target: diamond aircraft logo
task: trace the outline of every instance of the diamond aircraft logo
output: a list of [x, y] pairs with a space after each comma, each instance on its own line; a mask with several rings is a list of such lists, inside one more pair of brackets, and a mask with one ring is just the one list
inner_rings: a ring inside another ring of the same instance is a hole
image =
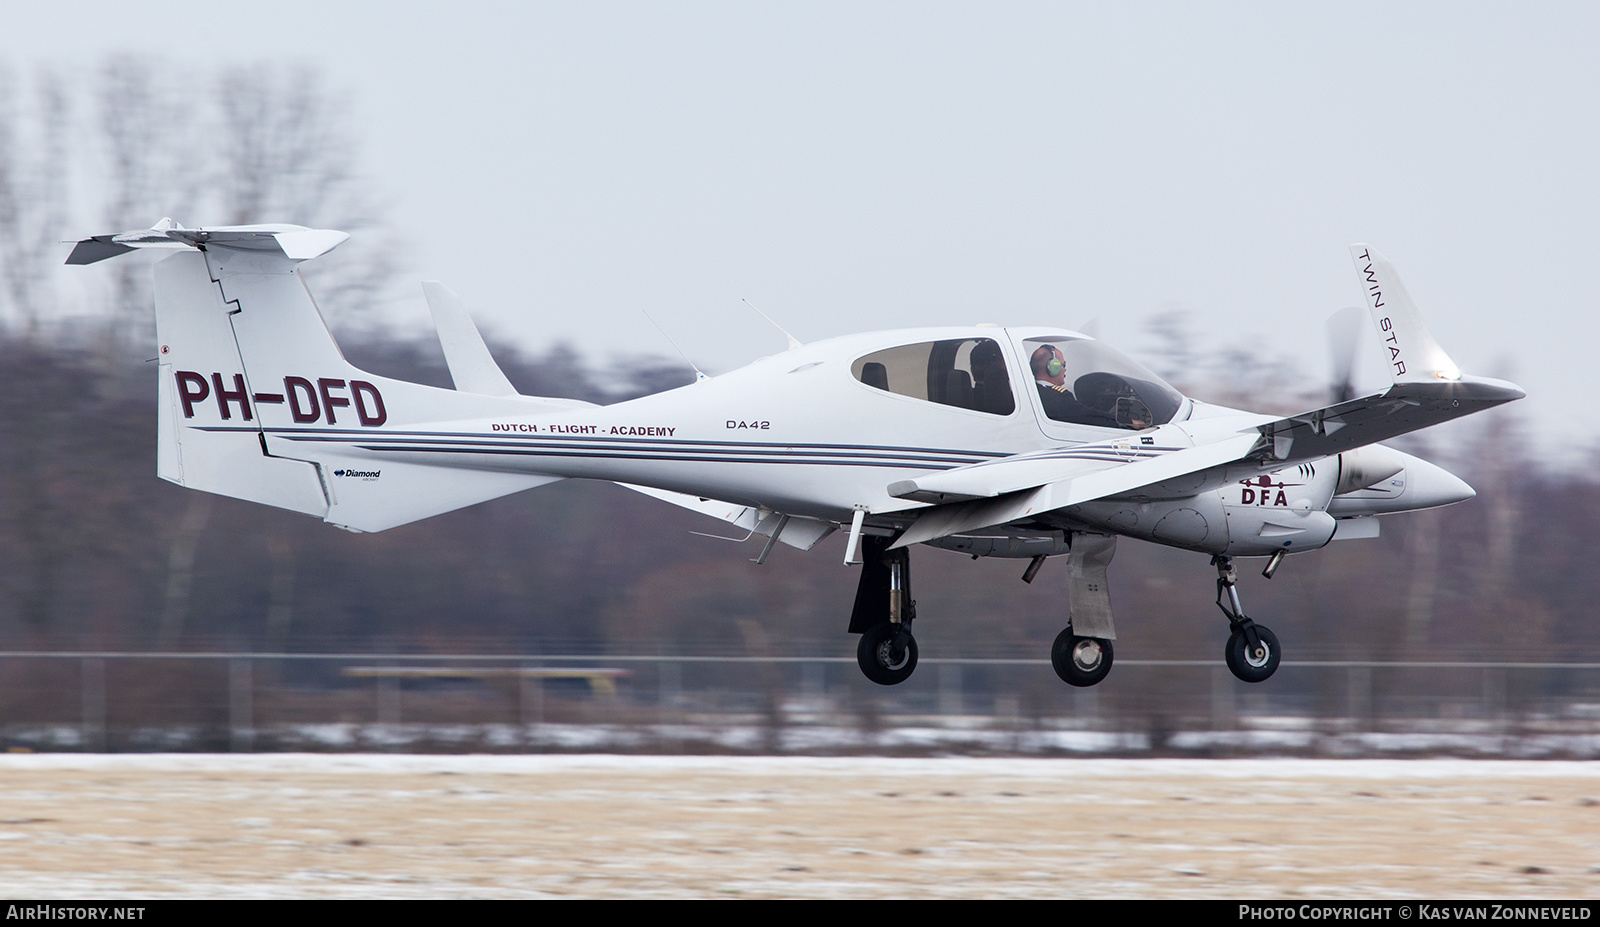
[[361, 478], [367, 480], [374, 480], [379, 478], [381, 474], [381, 470], [375, 470], [367, 471], [351, 469], [346, 468], [333, 471], [333, 475], [337, 477], [350, 478]]

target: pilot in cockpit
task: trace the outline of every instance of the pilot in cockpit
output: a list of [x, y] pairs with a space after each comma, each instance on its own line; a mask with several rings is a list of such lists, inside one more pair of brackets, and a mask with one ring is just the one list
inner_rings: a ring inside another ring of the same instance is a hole
[[1034, 375], [1045, 413], [1051, 420], [1104, 427], [1119, 427], [1114, 417], [1096, 411], [1078, 400], [1066, 386], [1066, 364], [1060, 349], [1046, 343], [1035, 350], [1030, 357], [1030, 367]]

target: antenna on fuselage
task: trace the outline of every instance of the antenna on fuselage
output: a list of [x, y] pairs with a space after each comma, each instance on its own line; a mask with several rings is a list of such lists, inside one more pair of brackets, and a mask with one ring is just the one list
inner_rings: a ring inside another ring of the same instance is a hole
[[646, 315], [646, 317], [658, 330], [668, 342], [683, 358], [694, 371], [696, 375], [696, 382], [710, 379], [670, 337], [660, 325], [645, 310], [641, 309], [641, 313]]
[[790, 333], [764, 312], [757, 307], [747, 299], [741, 298], [744, 303], [759, 314], [782, 333], [788, 341], [788, 350], [794, 350], [803, 347], [803, 344]]

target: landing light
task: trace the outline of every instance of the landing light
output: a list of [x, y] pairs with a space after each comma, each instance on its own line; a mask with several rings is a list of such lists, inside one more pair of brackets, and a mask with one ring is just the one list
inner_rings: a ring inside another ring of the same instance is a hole
[[1436, 371], [1436, 376], [1441, 379], [1453, 381], [1460, 380], [1462, 375], [1458, 369], [1451, 368], [1451, 369]]

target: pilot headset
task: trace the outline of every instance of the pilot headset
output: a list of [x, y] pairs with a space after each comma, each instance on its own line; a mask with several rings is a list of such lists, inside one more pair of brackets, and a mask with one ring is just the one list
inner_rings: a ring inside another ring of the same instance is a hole
[[1057, 349], [1049, 345], [1045, 345], [1038, 349], [1040, 351], [1050, 350], [1051, 354], [1051, 358], [1046, 363], [1043, 368], [1044, 375], [1048, 377], [1054, 377], [1061, 374], [1065, 368], [1064, 360], [1059, 355]]

